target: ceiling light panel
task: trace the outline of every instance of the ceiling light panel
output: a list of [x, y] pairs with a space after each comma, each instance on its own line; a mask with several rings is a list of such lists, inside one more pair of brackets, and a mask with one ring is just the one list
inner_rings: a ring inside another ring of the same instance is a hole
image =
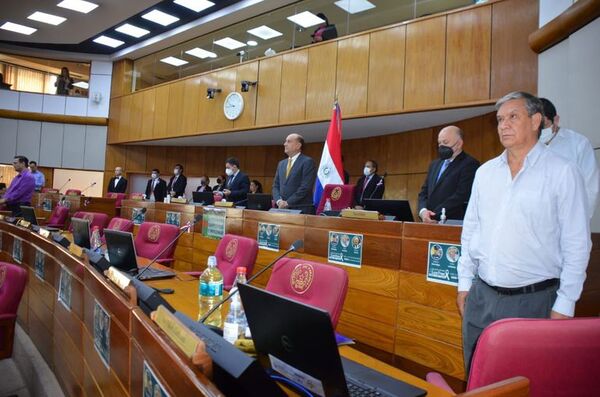
[[175, 0], [174, 3], [175, 3], [196, 12], [199, 12], [211, 7], [214, 6], [214, 3], [210, 1], [206, 0]]
[[115, 39], [102, 35], [93, 40], [94, 42], [114, 48], [118, 47], [124, 44], [124, 42], [120, 40]]
[[213, 43], [231, 50], [234, 50], [238, 48], [244, 47], [247, 45], [246, 44], [229, 37], [228, 37], [215, 41]]
[[179, 18], [155, 9], [148, 13], [141, 16], [145, 19], [159, 24], [163, 26], [167, 26], [179, 20]]
[[80, 88], [87, 89], [89, 88], [89, 84], [86, 82], [81, 81], [76, 83], [75, 83], [72, 85]]
[[182, 59], [181, 59], [174, 57], [170, 56], [160, 60], [161, 62], [169, 64], [175, 66], [181, 66], [187, 64], [188, 62]]
[[307, 11], [291, 16], [287, 17], [287, 19], [304, 28], [306, 28], [324, 23], [326, 21], [322, 19], [316, 15], [308, 11]]
[[137, 38], [139, 38], [151, 32], [147, 30], [130, 24], [126, 23], [115, 29], [117, 31], [124, 34]]
[[370, 9], [375, 8], [375, 5], [370, 2], [366, 0], [339, 0], [334, 3], [335, 5], [349, 13], [354, 14], [362, 12]]
[[57, 4], [57, 6], [68, 9], [87, 14], [88, 13], [98, 7], [98, 5], [94, 3], [82, 0], [64, 0]]
[[66, 18], [38, 11], [36, 11], [27, 18], [29, 19], [40, 22], [50, 24], [55, 26], [60, 24], [66, 20]]
[[196, 57], [201, 59], [212, 58], [217, 58], [217, 54], [213, 52], [209, 51], [196, 47], [196, 48], [186, 51], [185, 52], [185, 53]]
[[251, 34], [264, 40], [266, 40], [277, 37], [284, 35], [282, 33], [265, 25], [262, 25], [262, 26], [248, 30], [247, 32]]
[[27, 35], [31, 35], [33, 33], [37, 31], [37, 29], [22, 25], [10, 22], [5, 22], [0, 28], [1, 29], [18, 33]]

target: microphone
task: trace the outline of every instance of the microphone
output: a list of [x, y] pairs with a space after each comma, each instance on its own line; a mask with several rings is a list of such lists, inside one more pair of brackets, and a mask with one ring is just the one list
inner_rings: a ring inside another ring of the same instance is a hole
[[[286, 256], [290, 253], [296, 251], [304, 246], [303, 240], [297, 240], [293, 242], [289, 249], [279, 256], [268, 265], [260, 271], [251, 277], [247, 280], [247, 284], [249, 284], [255, 279], [267, 270], [271, 268], [276, 262]], [[230, 292], [228, 296], [220, 301], [212, 308], [200, 318], [199, 323], [204, 323], [207, 318], [238, 292], [237, 289], [232, 292]]]
[[248, 199], [243, 199], [245, 200], [241, 200], [237, 202], [234, 202], [234, 206], [245, 205], [248, 201]]
[[149, 264], [142, 268], [134, 278], [138, 280], [145, 271], [160, 258], [161, 255], [168, 249], [190, 228], [200, 221], [202, 220], [202, 214], [195, 214], [193, 222], [189, 222], [189, 226], [187, 225], [182, 228], [176, 237], [168, 244], [153, 258]]
[[81, 195], [90, 188], [96, 185], [97, 184], [96, 182], [92, 182], [91, 184], [84, 189], [81, 193]]
[[370, 195], [368, 199], [370, 199], [372, 198], [374, 194], [380, 186], [383, 186], [384, 180], [387, 176], [387, 171], [385, 171], [379, 182], [376, 185], [376, 186]]
[[67, 178], [69, 179], [58, 189], [59, 194], [60, 192], [71, 180], [71, 178]]

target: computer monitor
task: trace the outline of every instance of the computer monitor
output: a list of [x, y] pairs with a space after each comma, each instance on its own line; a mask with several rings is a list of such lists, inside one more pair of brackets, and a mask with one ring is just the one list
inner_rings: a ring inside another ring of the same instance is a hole
[[126, 272], [133, 273], [137, 272], [137, 257], [132, 233], [109, 229], [105, 229], [104, 231], [109, 261], [111, 265], [120, 270]]
[[257, 193], [253, 194], [247, 194], [247, 209], [256, 210], [268, 211], [272, 206], [272, 198], [271, 194], [266, 194]]
[[73, 234], [73, 241], [78, 247], [90, 249], [91, 248], [90, 241], [90, 225], [89, 220], [85, 219], [77, 218], [71, 218], [71, 222]]
[[213, 192], [209, 191], [207, 192], [192, 192], [193, 202], [196, 203], [203, 205], [210, 205], [214, 204], [214, 197]]
[[32, 225], [37, 225], [37, 219], [34, 208], [29, 206], [20, 206], [22, 212], [23, 218], [27, 221]]
[[364, 199], [365, 206], [365, 210], [377, 211], [385, 216], [393, 216], [396, 221], [414, 222], [414, 218], [411, 211], [409, 201], [405, 200], [394, 200], [372, 199]]

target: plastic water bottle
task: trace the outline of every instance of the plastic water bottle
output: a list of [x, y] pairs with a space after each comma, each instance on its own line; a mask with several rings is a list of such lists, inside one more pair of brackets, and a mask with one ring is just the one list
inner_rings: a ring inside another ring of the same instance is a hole
[[445, 223], [447, 218], [446, 215], [446, 209], [444, 208], [442, 208], [440, 216], [440, 224], [444, 224]]
[[90, 244], [92, 251], [95, 251], [101, 247], [102, 243], [100, 237], [100, 233], [99, 228], [98, 226], [94, 226], [92, 232], [91, 238], [90, 240]]
[[[199, 282], [199, 318], [201, 317], [211, 309], [222, 299], [223, 293], [223, 278], [221, 273], [217, 267], [217, 261], [215, 256], [209, 256], [207, 264], [207, 269], [201, 274]], [[222, 322], [221, 311], [217, 310], [207, 319], [205, 323], [213, 326], [220, 327]]]
[[[232, 344], [239, 338], [245, 336], [247, 325], [248, 327], [247, 321], [239, 293], [237, 293], [231, 298], [231, 302], [229, 312], [225, 320], [223, 330], [223, 337]], [[237, 285], [241, 283], [246, 283], [246, 267], [236, 267], [236, 278], [230, 291], [231, 294], [237, 291]]]
[[324, 206], [323, 211], [331, 211], [332, 209], [331, 202], [329, 198], [327, 198], [325, 203]]

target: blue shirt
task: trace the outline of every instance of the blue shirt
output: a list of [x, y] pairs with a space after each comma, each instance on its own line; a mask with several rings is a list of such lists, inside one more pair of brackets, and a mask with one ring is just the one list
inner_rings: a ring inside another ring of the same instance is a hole
[[34, 177], [35, 181], [35, 190], [40, 192], [42, 188], [45, 184], [45, 177], [43, 173], [39, 171], [35, 171], [37, 172], [31, 172], [31, 175]]

